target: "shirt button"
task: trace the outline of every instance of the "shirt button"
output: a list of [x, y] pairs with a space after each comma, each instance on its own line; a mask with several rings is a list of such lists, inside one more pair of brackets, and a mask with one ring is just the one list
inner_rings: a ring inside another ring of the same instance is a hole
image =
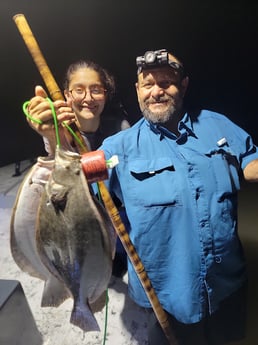
[[221, 264], [222, 258], [220, 256], [215, 256], [215, 262], [219, 264], [220, 262]]

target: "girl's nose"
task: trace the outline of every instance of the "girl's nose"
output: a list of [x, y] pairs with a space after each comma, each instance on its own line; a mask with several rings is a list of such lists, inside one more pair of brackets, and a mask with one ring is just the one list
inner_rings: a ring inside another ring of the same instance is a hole
[[92, 95], [90, 91], [91, 90], [87, 90], [84, 98], [86, 101], [92, 101], [93, 99]]

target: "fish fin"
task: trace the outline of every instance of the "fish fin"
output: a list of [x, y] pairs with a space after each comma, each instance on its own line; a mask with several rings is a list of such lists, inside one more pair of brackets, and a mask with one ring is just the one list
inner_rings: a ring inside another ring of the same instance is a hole
[[92, 304], [90, 301], [90, 306], [93, 313], [99, 312], [100, 311], [105, 307], [107, 300], [107, 293], [105, 290], [100, 297], [95, 301]]
[[86, 304], [79, 301], [75, 301], [77, 302], [74, 302], [74, 306], [71, 315], [70, 322], [81, 329], [86, 332], [95, 331], [100, 331], [100, 329], [96, 319], [93, 314], [89, 306], [89, 305]]
[[50, 274], [49, 278], [45, 282], [44, 288], [41, 301], [41, 307], [57, 307], [63, 303], [66, 299], [71, 297], [71, 295], [69, 291], [62, 282], [58, 280], [55, 276]]

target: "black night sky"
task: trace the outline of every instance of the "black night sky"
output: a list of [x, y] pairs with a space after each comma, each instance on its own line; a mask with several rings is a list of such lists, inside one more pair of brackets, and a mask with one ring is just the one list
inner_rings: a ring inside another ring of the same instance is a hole
[[42, 52], [58, 84], [62, 89], [62, 79], [65, 71], [69, 64], [81, 58], [94, 60], [102, 65], [115, 75], [119, 92], [132, 124], [139, 118], [139, 114], [134, 87], [136, 72], [135, 57], [142, 54], [147, 50], [166, 48], [183, 60], [190, 77], [190, 86], [187, 96], [187, 102], [190, 106], [205, 108], [221, 112], [248, 131], [258, 144], [257, 115], [256, 105], [258, 86], [258, 2], [253, 0], [220, 0], [216, 1], [198, 0], [192, 1], [154, 0], [75, 0], [71, 1], [61, 0], [0, 0], [0, 31], [1, 49], [0, 54], [1, 96], [1, 107], [0, 166], [24, 159], [31, 158], [43, 153], [42, 140], [28, 126], [22, 112], [22, 104], [33, 95], [35, 85], [44, 84], [12, 18], [16, 14], [20, 13], [24, 14], [38, 42]]

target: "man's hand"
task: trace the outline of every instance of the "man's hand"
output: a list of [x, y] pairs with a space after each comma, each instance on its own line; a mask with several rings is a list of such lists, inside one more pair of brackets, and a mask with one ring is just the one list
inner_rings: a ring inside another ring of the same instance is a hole
[[245, 180], [251, 182], [258, 182], [258, 159], [256, 159], [248, 163], [243, 172]]

